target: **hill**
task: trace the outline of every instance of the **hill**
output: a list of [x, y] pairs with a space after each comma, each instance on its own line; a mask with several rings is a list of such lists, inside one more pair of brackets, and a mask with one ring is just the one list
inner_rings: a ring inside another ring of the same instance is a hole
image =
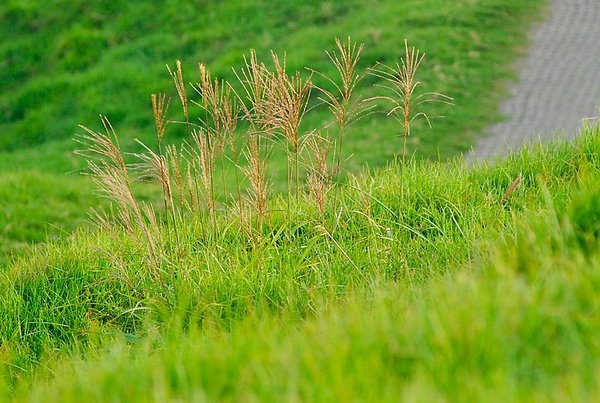
[[[72, 140], [78, 123], [97, 128], [97, 114], [108, 115], [129, 151], [137, 150], [131, 138], [140, 138], [147, 142], [153, 135], [150, 93], [165, 92], [173, 99], [172, 111], [177, 109], [177, 96], [164, 65], [182, 59], [186, 81], [198, 81], [196, 62], [206, 62], [215, 76], [232, 80], [232, 68], [241, 68], [243, 57], [254, 47], [261, 58], [268, 58], [268, 51], [287, 52], [289, 70], [311, 67], [331, 76], [336, 73], [325, 52], [335, 49], [333, 38], [349, 36], [366, 45], [359, 66], [362, 71], [379, 61], [393, 65], [403, 53], [405, 37], [428, 55], [418, 77], [424, 88], [454, 97], [454, 107], [438, 103], [428, 110], [429, 116], [446, 115], [445, 119], [435, 120], [433, 130], [425, 130], [424, 121], [417, 124], [407, 152], [421, 158], [446, 158], [469, 148], [477, 134], [497, 117], [496, 107], [502, 93], [502, 82], [511, 75], [510, 63], [519, 53], [528, 24], [539, 13], [543, 0], [487, 0], [483, 2], [430, 0], [362, 2], [355, 1], [304, 2], [300, 5], [284, 1], [172, 2], [161, 4], [138, 1], [10, 1], [0, 4], [0, 34], [7, 39], [0, 44], [0, 179], [5, 197], [0, 198], [1, 263], [9, 252], [23, 251], [25, 244], [68, 234], [85, 220], [88, 206], [98, 205], [90, 184], [75, 176], [84, 165], [71, 151], [77, 147]], [[380, 113], [369, 116], [348, 129], [345, 155], [353, 157], [345, 166], [354, 173], [366, 164], [372, 167], [383, 166], [401, 151], [397, 124]], [[312, 127], [321, 127], [332, 118], [321, 110], [313, 110], [305, 120]], [[376, 78], [368, 77], [358, 89], [360, 96], [373, 95]], [[175, 131], [167, 134], [168, 141], [177, 141], [182, 137]], [[275, 185], [284, 183], [283, 175], [273, 177]]]
[[2, 279], [0, 335], [4, 365], [5, 393], [27, 398], [67, 401], [84, 398], [127, 400], [201, 399], [216, 400], [259, 399], [458, 400], [527, 401], [532, 399], [587, 400], [597, 393], [599, 323], [598, 231], [600, 152], [600, 128], [589, 128], [574, 144], [562, 143], [527, 149], [493, 166], [467, 167], [460, 163], [405, 162], [336, 189], [339, 212], [328, 209], [321, 215], [308, 195], [296, 205], [292, 222], [286, 216], [286, 200], [270, 201], [271, 220], [260, 227], [250, 227], [230, 210], [207, 222], [208, 215], [181, 219], [174, 234], [172, 224], [148, 224], [164, 259], [156, 266], [141, 227], [136, 231], [80, 232], [69, 241], [55, 243], [10, 266]]

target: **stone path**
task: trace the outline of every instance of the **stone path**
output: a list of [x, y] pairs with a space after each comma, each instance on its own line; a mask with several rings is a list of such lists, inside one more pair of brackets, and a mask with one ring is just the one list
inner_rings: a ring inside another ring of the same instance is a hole
[[510, 98], [501, 105], [501, 111], [507, 120], [494, 125], [489, 130], [488, 137], [482, 139], [466, 157], [467, 160], [490, 159], [516, 149], [524, 143], [529, 141], [550, 139], [559, 134], [569, 137], [576, 135], [584, 119], [598, 116], [600, 103], [600, 0], [550, 0], [549, 13], [545, 22], [535, 27], [530, 37], [530, 52], [520, 64], [519, 77], [510, 90]]

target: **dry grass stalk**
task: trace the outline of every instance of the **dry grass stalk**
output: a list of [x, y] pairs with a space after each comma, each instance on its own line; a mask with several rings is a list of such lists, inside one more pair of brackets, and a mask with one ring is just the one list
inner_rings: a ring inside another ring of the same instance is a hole
[[[250, 184], [248, 191], [248, 197], [253, 209], [258, 214], [258, 225], [268, 219], [268, 213], [267, 202], [269, 186], [267, 179], [267, 166], [269, 143], [275, 128], [275, 112], [273, 99], [275, 80], [274, 74], [270, 72], [264, 64], [258, 61], [255, 51], [251, 50], [249, 57], [244, 57], [244, 66], [239, 72], [233, 71], [242, 87], [242, 93], [236, 93], [242, 113], [243, 119], [247, 121], [250, 126], [247, 132], [248, 141], [243, 153], [248, 165], [241, 168], [243, 173], [247, 178]], [[240, 214], [244, 211], [240, 200]]]
[[169, 164], [165, 156], [157, 154], [139, 140], [135, 140], [145, 149], [146, 153], [138, 153], [132, 154], [141, 162], [132, 165], [133, 170], [137, 173], [137, 178], [144, 180], [149, 178], [159, 183], [162, 187], [165, 204], [165, 207], [171, 207], [174, 205]]
[[[100, 116], [106, 133], [96, 132], [84, 126], [79, 127], [84, 130], [85, 134], [80, 135], [78, 141], [87, 148], [76, 152], [88, 158], [88, 166], [101, 194], [116, 204], [117, 207], [112, 216], [117, 218], [117, 222], [136, 240], [141, 250], [148, 251], [151, 266], [156, 276], [160, 277], [162, 272], [161, 265], [163, 259], [158, 238], [153, 231], [158, 228], [151, 210], [138, 202], [133, 193], [126, 163], [123, 158], [118, 139], [114, 130], [107, 118]], [[96, 212], [92, 217], [100, 227], [108, 226], [109, 221], [105, 212]]]
[[199, 63], [200, 82], [195, 87], [201, 98], [201, 103], [197, 103], [205, 111], [205, 119], [201, 119], [207, 129], [209, 128], [220, 135], [226, 140], [230, 140], [233, 136], [237, 127], [239, 111], [239, 107], [231, 87], [226, 81], [215, 79], [213, 82], [209, 71], [205, 64]]
[[[216, 150], [221, 162], [221, 170], [223, 182], [223, 190], [226, 195], [227, 189], [225, 178], [225, 168], [224, 164], [225, 156], [225, 144], [229, 145], [230, 150], [232, 154], [234, 164], [237, 165], [239, 154], [234, 136], [236, 131], [239, 117], [240, 108], [230, 85], [223, 80], [212, 80], [211, 75], [205, 64], [198, 64], [200, 80], [196, 85], [195, 89], [200, 96], [200, 102], [196, 103], [202, 110], [204, 114], [200, 119], [207, 133], [210, 146]], [[236, 186], [239, 201], [241, 195], [240, 184], [236, 169]]]
[[192, 132], [192, 137], [197, 149], [198, 150], [193, 152], [196, 154], [195, 158], [198, 162], [199, 168], [199, 174], [201, 181], [205, 202], [211, 219], [214, 219], [215, 207], [214, 174], [214, 170], [217, 151], [215, 144], [210, 142], [209, 133], [203, 130], [199, 131], [194, 129]]
[[420, 118], [426, 120], [427, 124], [431, 127], [430, 119], [426, 113], [417, 109], [417, 107], [426, 102], [450, 102], [451, 98], [439, 93], [427, 92], [415, 97], [416, 88], [422, 83], [416, 79], [417, 71], [425, 56], [413, 47], [409, 48], [407, 39], [405, 41], [405, 55], [395, 67], [390, 67], [384, 64], [378, 63], [375, 68], [371, 69], [371, 74], [385, 81], [385, 84], [377, 85], [389, 91], [393, 95], [385, 96], [376, 96], [368, 100], [383, 100], [388, 101], [392, 104], [392, 108], [387, 112], [387, 116], [392, 116], [400, 122], [402, 129], [401, 135], [403, 138], [403, 158], [406, 158], [406, 147], [407, 139], [411, 133], [411, 125], [415, 119]]
[[290, 76], [286, 71], [286, 62], [285, 55], [281, 59], [276, 53], [272, 52], [272, 58], [275, 69], [271, 100], [273, 107], [273, 126], [283, 134], [287, 140], [288, 144], [286, 148], [288, 159], [288, 191], [289, 193], [293, 182], [297, 201], [299, 196], [299, 165], [300, 143], [300, 125], [305, 114], [312, 87], [312, 78], [310, 77], [303, 79], [298, 71]]
[[195, 179], [195, 175], [192, 173], [195, 171], [193, 163], [188, 164], [186, 173], [185, 178], [186, 180], [189, 199], [189, 211], [192, 213], [196, 211], [199, 207], [200, 201], [197, 193], [196, 192], [197, 187]]
[[169, 73], [173, 79], [176, 89], [182, 104], [183, 111], [189, 128], [189, 115], [188, 100], [184, 82], [183, 78], [181, 61], [177, 59], [176, 64], [176, 70], [172, 71], [170, 67], [167, 64], [167, 69]]
[[[142, 162], [133, 165], [132, 169], [138, 173], [138, 177], [143, 179], [150, 178], [158, 182], [162, 186], [164, 208], [167, 215], [167, 223], [171, 225], [175, 234], [176, 244], [179, 240], [178, 229], [178, 218], [173, 191], [173, 179], [171, 174], [170, 165], [174, 165], [172, 159], [169, 163], [169, 156], [174, 151], [168, 152], [174, 148], [173, 146], [167, 148], [167, 155], [157, 154], [141, 142], [137, 141], [147, 152], [132, 154]], [[154, 216], [147, 218], [154, 220]]]
[[174, 186], [177, 192], [176, 204], [182, 209], [193, 212], [193, 200], [188, 200], [189, 191], [188, 186], [189, 184], [182, 172], [182, 167], [184, 166], [185, 162], [177, 147], [174, 145], [170, 145], [166, 147], [165, 160], [169, 163], [169, 167], [171, 172], [171, 177], [175, 186]]
[[519, 174], [509, 186], [505, 192], [501, 200], [501, 205], [505, 205], [508, 201], [508, 200], [512, 193], [513, 193], [521, 186], [522, 180], [522, 173], [519, 173]]
[[234, 70], [235, 75], [242, 87], [242, 93], [237, 95], [243, 115], [244, 119], [249, 122], [252, 127], [252, 132], [261, 132], [269, 136], [273, 130], [273, 124], [274, 114], [272, 98], [273, 93], [274, 77], [264, 64], [265, 63], [258, 62], [255, 50], [251, 50], [249, 58], [244, 57], [244, 67], [238, 72]]
[[259, 218], [259, 224], [268, 219], [268, 204], [267, 206], [269, 184], [268, 183], [266, 174], [268, 157], [264, 156], [263, 147], [263, 134], [259, 133], [251, 133], [247, 150], [244, 152], [248, 165], [242, 169], [248, 179], [250, 184], [249, 193], [249, 198]]
[[326, 75], [316, 72], [319, 76], [324, 78], [329, 84], [335, 88], [334, 92], [321, 87], [316, 88], [324, 95], [318, 99], [325, 103], [333, 115], [336, 122], [339, 128], [339, 139], [337, 142], [338, 147], [334, 169], [334, 174], [337, 178], [341, 170], [342, 152], [345, 130], [353, 123], [365, 114], [371, 108], [359, 98], [353, 99], [354, 90], [359, 83], [365, 76], [357, 72], [357, 68], [364, 45], [353, 42], [349, 36], [346, 42], [342, 42], [339, 38], [334, 39], [339, 52], [327, 52], [328, 57], [335, 67], [339, 75], [341, 81], [341, 85]]
[[306, 112], [307, 103], [312, 89], [312, 83], [311, 76], [304, 80], [301, 76], [299, 71], [290, 76], [286, 71], [286, 62], [285, 55], [281, 59], [276, 53], [272, 52], [272, 58], [275, 70], [271, 101], [273, 104], [273, 125], [283, 133], [294, 150], [299, 150], [299, 142], [300, 126], [302, 119]]
[[321, 215], [325, 212], [327, 194], [331, 188], [330, 178], [331, 178], [327, 165], [328, 156], [332, 145], [330, 141], [320, 136], [313, 134], [306, 143], [312, 157], [309, 163], [309, 169], [307, 179], [307, 184], [309, 192], [312, 196]]
[[152, 108], [155, 125], [159, 147], [159, 149], [165, 132], [166, 126], [166, 117], [168, 109], [170, 103], [170, 99], [171, 98], [167, 99], [165, 94], [152, 94], [151, 96]]

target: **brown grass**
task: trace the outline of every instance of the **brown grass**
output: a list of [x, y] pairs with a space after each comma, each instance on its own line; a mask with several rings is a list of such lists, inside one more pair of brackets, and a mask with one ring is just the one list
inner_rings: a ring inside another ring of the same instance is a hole
[[105, 210], [94, 210], [91, 218], [102, 228], [107, 229], [111, 224], [115, 223], [129, 233], [136, 242], [139, 248], [148, 258], [148, 263], [156, 277], [161, 277], [163, 258], [156, 230], [160, 227], [156, 224], [154, 211], [149, 205], [138, 202], [132, 190], [128, 169], [122, 154], [116, 133], [106, 117], [100, 116], [104, 129], [104, 133], [94, 131], [84, 126], [79, 126], [86, 133], [79, 135], [78, 142], [85, 146], [85, 150], [79, 150], [78, 153], [86, 157], [88, 161], [88, 167], [101, 194], [117, 205], [110, 215]]
[[326, 80], [335, 90], [333, 91], [328, 90], [323, 87], [316, 87], [323, 94], [318, 98], [326, 104], [332, 114], [339, 129], [339, 137], [337, 141], [337, 151], [335, 160], [334, 173], [337, 183], [341, 169], [343, 154], [343, 145], [345, 132], [348, 127], [363, 116], [371, 107], [360, 98], [354, 98], [355, 89], [365, 76], [362, 74], [358, 73], [358, 65], [364, 45], [353, 42], [349, 36], [346, 42], [342, 42], [338, 37], [335, 40], [337, 51], [327, 52], [327, 56], [334, 65], [339, 76], [341, 83], [337, 82], [331, 78], [323, 74], [314, 72]]
[[[314, 202], [324, 221], [328, 205], [328, 196], [342, 169], [343, 142], [346, 129], [369, 111], [373, 104], [366, 101], [381, 100], [392, 104], [386, 114], [400, 121], [404, 138], [403, 155], [406, 155], [406, 139], [411, 133], [411, 124], [416, 118], [430, 119], [418, 106], [435, 100], [448, 101], [448, 97], [435, 93], [415, 95], [420, 82], [415, 78], [424, 56], [405, 42], [405, 56], [394, 69], [379, 63], [369, 72], [383, 81], [378, 85], [389, 93], [364, 100], [354, 94], [364, 75], [357, 70], [363, 46], [348, 39], [343, 42], [336, 38], [337, 51], [326, 53], [340, 75], [336, 80], [311, 70], [308, 76], [286, 70], [286, 57], [271, 53], [272, 70], [259, 60], [253, 50], [244, 60], [244, 66], [236, 72], [238, 91], [230, 83], [212, 77], [206, 64], [198, 64], [199, 80], [193, 87], [198, 98], [189, 100], [184, 81], [181, 62], [177, 61], [175, 70], [168, 68], [183, 108], [185, 124], [190, 139], [180, 146], [170, 145], [163, 147], [167, 124], [175, 122], [167, 119], [170, 101], [165, 94], [153, 94], [151, 98], [157, 138], [157, 151], [141, 143], [143, 151], [134, 155], [139, 161], [129, 166], [125, 163], [116, 134], [107, 119], [103, 117], [104, 134], [81, 126], [85, 133], [79, 139], [87, 148], [80, 152], [88, 158], [90, 171], [103, 195], [111, 200], [115, 207], [112, 213], [98, 211], [94, 216], [99, 225], [107, 228], [114, 222], [134, 236], [158, 276], [171, 251], [165, 251], [156, 213], [150, 205], [137, 201], [131, 186], [133, 180], [151, 180], [161, 185], [167, 230], [174, 231], [175, 243], [179, 242], [178, 227], [185, 216], [208, 214], [215, 236], [219, 186], [227, 198], [226, 170], [234, 168], [236, 177], [236, 209], [245, 228], [254, 228], [256, 240], [260, 238], [264, 224], [270, 223], [269, 198], [269, 161], [281, 138], [288, 166], [287, 208], [288, 224], [292, 215], [292, 193], [296, 199], [297, 207], [302, 188]], [[309, 129], [301, 129], [313, 88], [318, 88], [322, 102], [330, 111], [339, 130], [338, 142], [323, 136], [331, 125]], [[313, 86], [315, 74], [326, 79], [331, 90]], [[300, 169], [301, 157], [306, 163], [306, 181], [301, 184]], [[199, 116], [190, 116], [189, 101], [199, 107]], [[243, 174], [247, 182], [245, 198], [239, 173]], [[331, 150], [336, 151], [330, 164]], [[224, 181], [218, 183], [218, 172]], [[130, 180], [130, 171], [136, 175]]]

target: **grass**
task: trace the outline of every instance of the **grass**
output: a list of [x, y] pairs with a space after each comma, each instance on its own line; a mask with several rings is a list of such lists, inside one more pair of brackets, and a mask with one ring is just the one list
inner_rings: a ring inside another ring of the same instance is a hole
[[26, 171], [21, 173], [4, 173], [0, 178], [0, 266], [6, 264], [11, 255], [26, 252], [32, 242], [39, 243], [51, 239], [61, 238], [69, 234], [76, 228], [84, 224], [85, 215], [80, 214], [89, 208], [90, 199], [89, 195], [93, 190], [90, 183], [79, 178], [74, 178], [67, 180], [57, 175], [45, 174], [35, 171]]
[[[495, 108], [499, 95], [491, 95], [499, 78], [510, 76], [509, 66], [522, 39], [527, 22], [544, 1], [511, 1], [489, 0], [482, 4], [460, 1], [448, 2], [437, 0], [402, 2], [379, 2], [377, 6], [348, 1], [306, 3], [300, 6], [282, 2], [270, 2], [268, 8], [260, 1], [212, 4], [199, 11], [191, 4], [167, 4], [156, 13], [152, 5], [114, 2], [109, 5], [89, 5], [85, 2], [70, 2], [67, 8], [60, 1], [54, 0], [42, 6], [33, 2], [6, 2], [0, 9], [2, 35], [10, 38], [0, 49], [4, 59], [1, 103], [5, 114], [0, 130], [11, 135], [2, 136], [0, 150], [18, 150], [72, 136], [77, 124], [94, 120], [98, 113], [106, 114], [115, 125], [134, 136], [147, 140], [152, 132], [152, 116], [147, 113], [150, 93], [169, 91], [171, 87], [163, 65], [182, 59], [188, 80], [195, 80], [195, 62], [206, 62], [217, 77], [232, 79], [231, 67], [242, 64], [241, 55], [255, 47], [263, 59], [270, 48], [281, 54], [287, 50], [290, 71], [307, 66], [331, 76], [334, 70], [329, 65], [324, 51], [332, 48], [333, 38], [350, 36], [366, 45], [362, 68], [380, 62], [393, 64], [403, 52], [406, 37], [427, 54], [427, 64], [432, 67], [420, 78], [437, 90], [456, 98], [459, 109], [451, 114], [442, 106], [433, 113], [450, 116], [433, 131], [419, 140], [418, 155], [447, 157], [468, 149], [476, 133], [497, 116]], [[348, 136], [348, 141], [355, 143], [354, 153], [361, 147], [358, 138], [371, 141], [374, 126], [384, 133], [395, 133], [376, 116], [370, 123], [358, 124]], [[365, 160], [380, 166], [390, 159], [389, 146], [396, 141], [392, 137], [384, 143], [356, 162], [359, 167]], [[52, 160], [61, 159], [68, 171], [72, 167], [59, 156], [54, 157], [38, 148], [40, 153]], [[314, 121], [322, 120], [324, 115], [316, 115]]]
[[[107, 4], [52, 0], [43, 4], [9, 1], [0, 5], [0, 33], [10, 39], [0, 44], [0, 72], [3, 78], [0, 84], [0, 172], [4, 175], [36, 176], [42, 171], [56, 185], [50, 194], [38, 193], [39, 200], [55, 197], [69, 199], [70, 182], [80, 182], [64, 173], [80, 171], [85, 163], [73, 155], [73, 137], [78, 123], [92, 125], [99, 113], [107, 115], [119, 130], [124, 148], [129, 151], [141, 151], [133, 137], [147, 142], [152, 138], [153, 126], [149, 94], [165, 92], [173, 99], [172, 110], [178, 97], [164, 66], [182, 58], [185, 81], [197, 81], [195, 62], [206, 62], [215, 78], [234, 79], [231, 67], [243, 66], [242, 56], [254, 47], [262, 60], [268, 57], [268, 48], [282, 55], [286, 51], [289, 71], [308, 66], [328, 76], [334, 76], [337, 68], [329, 62], [326, 52], [336, 50], [333, 38], [350, 36], [365, 46], [359, 66], [360, 72], [378, 62], [393, 65], [403, 53], [405, 37], [427, 54], [419, 79], [426, 87], [454, 97], [455, 106], [437, 105], [428, 111], [430, 116], [445, 115], [445, 119], [434, 121], [433, 130], [424, 130], [425, 121], [416, 126], [404, 154], [443, 159], [468, 149], [473, 143], [476, 135], [497, 118], [497, 103], [501, 96], [501, 82], [511, 76], [510, 64], [519, 53], [528, 24], [545, 2], [541, 0], [520, 1], [488, 0], [481, 3], [436, 0], [399, 2], [382, 1], [367, 7], [363, 2], [341, 1], [306, 3], [300, 6], [282, 2], [232, 2], [206, 5], [201, 11], [190, 3], [163, 4], [159, 13], [149, 4], [114, 2]], [[371, 115], [344, 129], [344, 154], [332, 150], [350, 172], [358, 172], [366, 163], [371, 167], [383, 166], [402, 150], [396, 134], [403, 130], [380, 113]], [[12, 232], [3, 234], [3, 244], [31, 243], [42, 239], [46, 231], [31, 232], [29, 237], [13, 237], [14, 228], [24, 224], [17, 232], [28, 233], [27, 221], [6, 221], [8, 216], [0, 217], [0, 227], [12, 226]], [[51, 215], [39, 216], [42, 222], [68, 230], [85, 219], [86, 209], [74, 204], [71, 208], [64, 204], [65, 214], [74, 217], [70, 222], [57, 222]], [[305, 124], [315, 128], [332, 120], [326, 109], [306, 115]], [[277, 190], [285, 187], [285, 159], [276, 159], [275, 165], [280, 172], [270, 179]], [[366, 78], [356, 89], [356, 96], [365, 98], [374, 95], [375, 78]], [[184, 132], [173, 126], [166, 128], [165, 142], [179, 141]], [[98, 202], [91, 192], [85, 192], [80, 203], [92, 206]], [[325, 80], [315, 76], [315, 83], [326, 90], [333, 90]], [[31, 218], [37, 214], [23, 209], [17, 215]], [[90, 185], [83, 184], [82, 189], [91, 189]]]
[[[514, 13], [537, 9], [538, 2], [443, 2], [430, 0], [370, 7], [368, 16], [411, 27], [411, 43], [433, 43], [427, 59], [386, 28], [370, 32], [353, 17], [363, 4], [329, 3], [305, 9], [275, 2], [268, 11], [259, 3], [207, 5], [208, 15], [235, 22], [235, 33], [215, 27], [207, 40], [220, 54], [199, 67], [199, 84], [189, 87], [187, 61], [172, 63], [166, 78], [176, 85], [171, 93], [155, 81], [143, 115], [134, 102], [102, 119], [104, 130], [81, 127], [82, 153], [100, 193], [110, 199], [91, 214], [97, 229], [80, 225], [92, 193], [88, 178], [65, 179], [56, 172], [81, 166], [80, 157], [63, 159], [70, 145], [62, 140], [4, 137], [0, 182], [2, 251], [26, 250], [4, 261], [0, 277], [0, 399], [32, 401], [117, 400], [146, 401], [332, 400], [589, 401], [597, 395], [600, 377], [599, 310], [600, 126], [590, 127], [574, 142], [529, 147], [493, 165], [467, 166], [459, 157], [442, 163], [422, 158], [434, 156], [433, 147], [446, 147], [454, 129], [457, 146], [438, 156], [444, 160], [467, 144], [468, 128], [494, 120], [493, 113], [475, 123], [468, 120], [496, 104], [490, 84], [476, 81], [493, 72], [501, 77], [510, 58], [500, 59], [502, 49], [514, 49], [522, 28], [507, 23]], [[159, 44], [147, 27], [163, 19], [177, 24], [161, 33], [196, 32], [188, 14], [171, 5], [138, 26], [127, 26], [127, 18], [149, 10], [148, 5], [114, 4], [122, 17], [109, 19], [88, 9], [67, 40], [54, 27], [61, 18], [51, 12], [39, 16], [29, 3], [9, 3], [0, 14], [15, 19], [13, 33], [56, 35], [54, 44], [63, 46], [48, 69], [76, 78], [60, 88], [68, 100], [68, 86], [102, 69], [103, 63], [143, 43]], [[439, 97], [425, 88], [455, 96], [457, 116], [441, 121], [449, 138], [424, 130], [430, 118], [449, 107], [441, 102], [426, 110], [417, 109], [418, 95]], [[269, 56], [262, 47], [245, 59], [232, 52], [259, 35], [289, 32]], [[348, 125], [367, 106], [361, 99], [388, 101], [389, 108]], [[343, 27], [366, 46], [343, 41], [312, 49]], [[35, 73], [15, 70], [5, 81], [21, 88], [21, 79], [41, 88]], [[107, 46], [81, 59], [69, 57], [69, 46]], [[243, 10], [274, 14], [264, 27], [243, 17]], [[449, 67], [457, 76], [446, 80], [436, 63], [460, 54]], [[42, 232], [50, 236], [45, 247], [22, 248], [26, 240], [41, 240]], [[356, 164], [368, 162], [376, 167], [356, 176]], [[365, 148], [358, 142], [377, 143], [377, 132], [386, 138], [378, 147]], [[276, 23], [291, 20], [301, 12], [299, 27]], [[398, 43], [405, 59], [387, 53]], [[114, 39], [129, 31], [131, 44]], [[141, 73], [136, 78], [142, 86], [151, 86]], [[17, 107], [10, 91], [1, 96]], [[145, 133], [134, 143], [131, 130]], [[298, 52], [281, 53], [286, 43]], [[86, 33], [87, 17], [96, 31]], [[58, 106], [50, 101], [41, 115]], [[432, 41], [443, 33], [448, 41]], [[27, 159], [45, 157], [39, 164]]]
[[266, 225], [260, 243], [254, 245], [244, 234], [244, 223], [230, 214], [218, 215], [214, 234], [199, 218], [179, 227], [178, 242], [162, 227], [162, 244], [173, 265], [163, 266], [162, 278], [154, 275], [134, 235], [82, 232], [66, 242], [57, 243], [9, 267], [3, 278], [1, 334], [6, 394], [23, 399], [70, 400], [88, 398], [148, 400], [177, 399], [237, 400], [246, 398], [266, 400], [380, 399], [515, 400], [586, 400], [598, 392], [598, 274], [597, 177], [600, 166], [600, 131], [595, 127], [574, 143], [529, 148], [494, 166], [465, 167], [459, 162], [445, 164], [408, 161], [339, 188], [342, 216], [326, 211], [325, 222], [310, 200], [299, 202], [299, 213], [291, 228], [285, 218], [285, 200], [271, 201], [270, 210], [283, 212]]

